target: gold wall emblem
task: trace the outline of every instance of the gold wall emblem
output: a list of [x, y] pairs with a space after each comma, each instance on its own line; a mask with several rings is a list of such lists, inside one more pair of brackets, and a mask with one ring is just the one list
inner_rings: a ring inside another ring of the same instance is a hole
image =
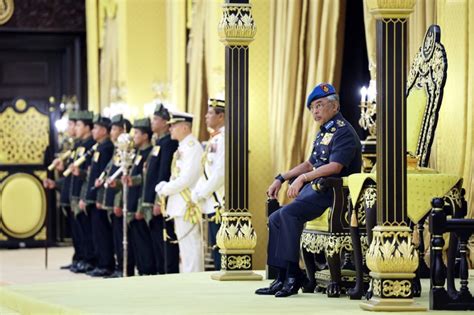
[[0, 25], [6, 24], [9, 20], [13, 14], [14, 10], [14, 1], [12, 0], [0, 0]]

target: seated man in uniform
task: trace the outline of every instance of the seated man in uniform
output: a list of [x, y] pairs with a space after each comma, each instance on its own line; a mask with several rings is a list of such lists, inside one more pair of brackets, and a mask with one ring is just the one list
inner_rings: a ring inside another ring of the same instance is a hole
[[255, 294], [264, 295], [275, 295], [275, 297], [285, 297], [296, 294], [303, 284], [305, 277], [298, 266], [300, 246], [300, 239], [305, 223], [319, 217], [333, 202], [333, 190], [317, 191], [313, 189], [311, 182], [323, 177], [343, 177], [360, 171], [361, 165], [361, 146], [360, 141], [354, 129], [343, 117], [339, 111], [340, 107], [339, 98], [333, 86], [329, 84], [323, 83], [316, 86], [309, 96], [306, 104], [314, 119], [321, 126], [314, 142], [314, 149], [309, 159], [288, 171], [278, 175], [268, 189], [267, 194], [270, 198], [276, 198], [283, 182], [292, 178], [293, 180], [288, 190], [288, 197], [296, 199], [272, 214], [269, 218], [269, 239], [267, 264], [279, 269], [279, 274], [276, 280], [271, 283], [269, 287], [256, 290]]

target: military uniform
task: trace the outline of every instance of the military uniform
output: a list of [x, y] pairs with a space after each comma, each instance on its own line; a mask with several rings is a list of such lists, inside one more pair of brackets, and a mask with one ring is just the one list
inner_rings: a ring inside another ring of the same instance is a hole
[[[324, 192], [313, 190], [311, 183], [306, 183], [303, 187], [294, 201], [284, 206], [272, 214], [269, 219], [268, 265], [284, 269], [289, 265], [296, 265], [299, 260], [300, 244], [300, 238], [305, 222], [312, 220], [320, 216], [333, 203], [333, 196], [332, 189]], [[336, 162], [343, 165], [343, 169], [339, 174], [330, 176], [335, 177], [345, 176], [360, 171], [361, 163], [361, 148], [360, 141], [355, 131], [339, 112], [323, 125], [314, 142], [314, 146], [309, 161], [315, 169], [331, 162]], [[325, 84], [316, 87], [308, 99], [308, 108], [313, 100], [335, 94], [334, 87]], [[279, 296], [291, 295], [290, 290]], [[257, 290], [256, 294], [269, 294], [262, 293]]]
[[[168, 197], [166, 208], [167, 214], [175, 220], [175, 229], [179, 246], [183, 272], [199, 272], [204, 270], [202, 241], [201, 236], [199, 219], [201, 215], [191, 202], [191, 192], [199, 178], [201, 166], [200, 162], [203, 154], [203, 150], [198, 140], [191, 134], [179, 142], [178, 150], [174, 154], [171, 172], [171, 177], [169, 182], [163, 181], [158, 184], [156, 188], [158, 195]], [[169, 124], [171, 124], [182, 121], [192, 122], [192, 117], [188, 114], [172, 114]]]
[[[142, 199], [142, 207], [152, 213], [154, 205], [159, 203], [155, 190], [156, 185], [163, 181], [168, 181], [171, 175], [171, 166], [173, 155], [178, 147], [178, 141], [172, 140], [169, 133], [163, 135], [158, 139], [147, 159], [144, 174], [144, 183]], [[152, 216], [149, 222], [149, 226], [152, 240], [155, 259], [157, 266], [157, 272], [161, 274], [168, 273], [179, 273], [179, 248], [177, 244], [166, 241], [166, 246], [163, 237], [165, 228], [166, 233], [171, 239], [176, 240], [176, 235], [174, 231], [174, 220], [165, 220], [162, 214], [156, 216]], [[161, 103], [155, 109], [154, 115], [159, 116], [166, 120], [170, 119], [168, 111]]]
[[[74, 161], [84, 157], [86, 161], [79, 166], [80, 173], [76, 176], [71, 173], [71, 208], [73, 211], [78, 224], [78, 230], [80, 230], [84, 264], [78, 268], [78, 272], [85, 272], [93, 269], [95, 265], [96, 261], [92, 237], [92, 232], [90, 216], [88, 210], [84, 211], [79, 209], [79, 203], [81, 195], [81, 191], [85, 188], [84, 184], [87, 174], [87, 169], [90, 165], [93, 149], [95, 142], [91, 136], [86, 139], [80, 140], [75, 154]], [[91, 123], [93, 119], [93, 115], [92, 112], [84, 111], [78, 113], [78, 121], [82, 121], [86, 123]]]
[[[143, 170], [144, 164], [153, 147], [149, 143], [139, 148], [130, 171], [130, 175], [132, 179], [132, 186], [129, 187], [127, 202], [127, 209], [131, 216], [130, 227], [130, 244], [134, 254], [138, 271], [140, 275], [152, 275], [157, 273], [155, 260], [153, 253], [153, 247], [149, 228], [145, 219], [137, 220], [134, 216], [137, 211], [142, 211], [141, 206], [140, 208], [143, 183]], [[134, 121], [133, 128], [149, 131], [151, 132], [150, 122], [148, 118]]]
[[[225, 127], [222, 127], [212, 134], [205, 148], [202, 163], [202, 173], [200, 178], [193, 191], [193, 200], [199, 200], [202, 211], [208, 218], [208, 241], [209, 245], [212, 249], [212, 253], [215, 270], [220, 270], [221, 264], [221, 257], [216, 242], [216, 236], [220, 226], [220, 215], [223, 210], [224, 204], [225, 182], [224, 184], [225, 174]], [[225, 103], [223, 100], [209, 99], [209, 107], [219, 107], [224, 109]]]
[[[100, 142], [92, 155], [91, 163], [89, 168], [86, 182], [84, 184], [86, 188], [81, 199], [85, 201], [91, 218], [92, 233], [97, 264], [96, 268], [88, 274], [94, 276], [108, 276], [113, 272], [115, 265], [113, 254], [113, 247], [112, 232], [107, 211], [101, 208], [97, 208], [96, 204], [101, 202], [100, 194], [97, 193], [102, 191], [95, 187], [95, 182], [100, 176], [111, 159], [113, 155], [114, 145], [108, 136], [101, 142]], [[94, 120], [94, 125], [98, 125], [108, 129], [110, 128], [110, 119], [97, 115]]]

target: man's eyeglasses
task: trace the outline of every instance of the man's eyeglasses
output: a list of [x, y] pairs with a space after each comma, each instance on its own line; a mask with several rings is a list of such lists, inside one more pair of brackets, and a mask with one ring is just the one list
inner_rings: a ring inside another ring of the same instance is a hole
[[331, 102], [326, 102], [328, 103], [322, 103], [312, 104], [310, 105], [310, 109], [311, 111], [320, 110], [325, 106]]

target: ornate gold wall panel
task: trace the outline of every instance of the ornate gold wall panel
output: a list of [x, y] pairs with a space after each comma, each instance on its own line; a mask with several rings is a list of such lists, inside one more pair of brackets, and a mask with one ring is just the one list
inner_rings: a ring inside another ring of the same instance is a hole
[[0, 114], [0, 164], [43, 164], [45, 151], [49, 144], [49, 118], [32, 107], [24, 112], [19, 113], [10, 107]]
[[0, 228], [7, 235], [18, 238], [27, 238], [32, 236], [40, 230], [44, 223], [46, 215], [46, 196], [43, 188], [40, 182], [34, 176], [24, 173], [17, 173], [6, 178], [2, 183], [0, 187]]

